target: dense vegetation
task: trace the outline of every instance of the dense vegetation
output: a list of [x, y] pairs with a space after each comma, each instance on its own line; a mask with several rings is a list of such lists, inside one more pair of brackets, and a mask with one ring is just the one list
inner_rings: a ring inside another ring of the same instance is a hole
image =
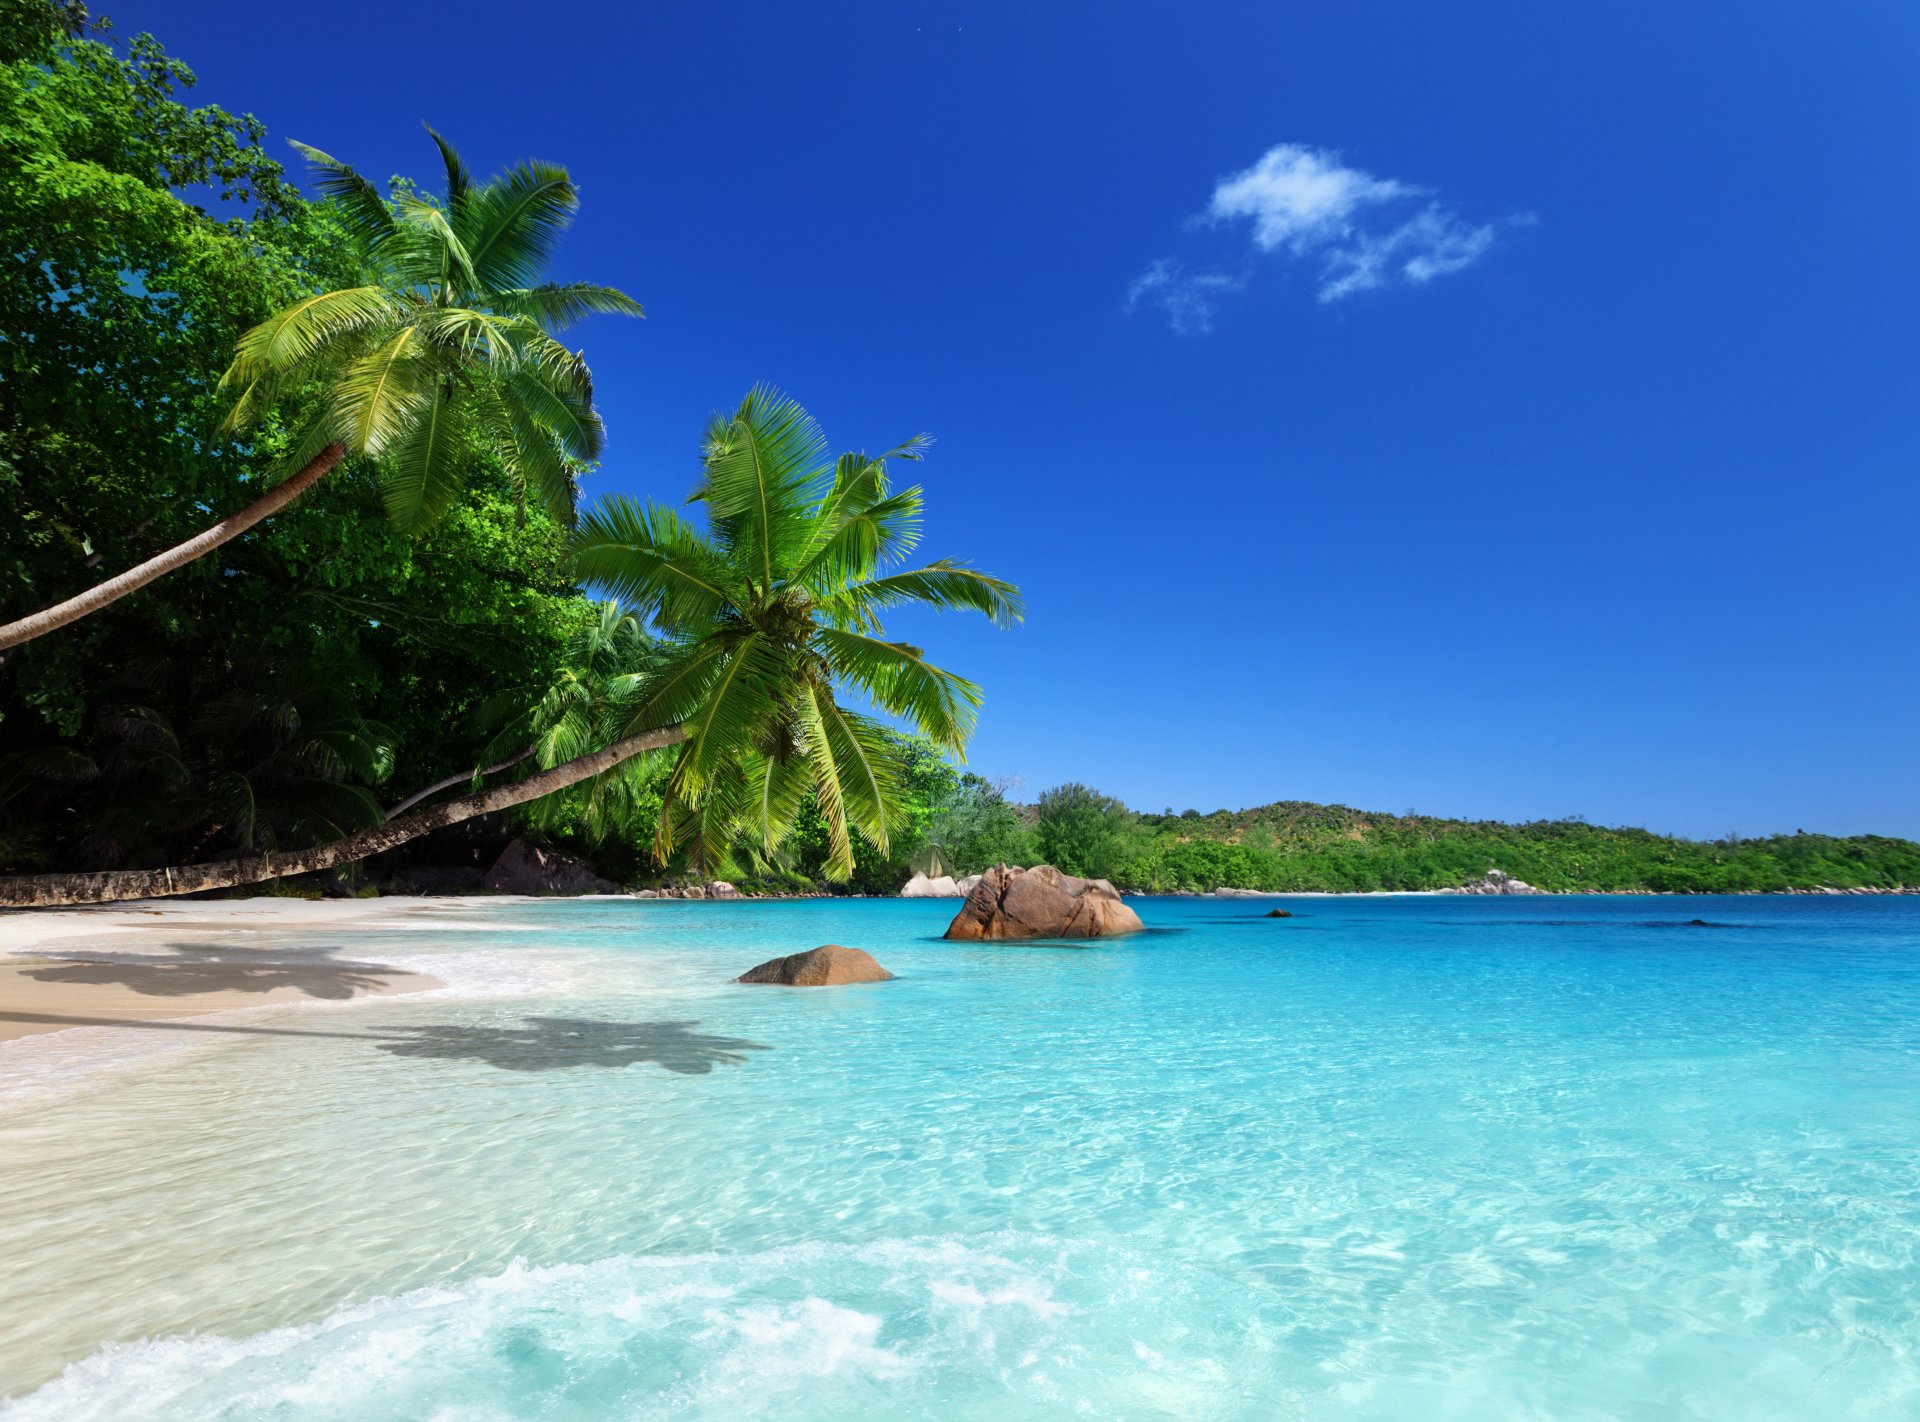
[[1886, 888], [1920, 885], [1920, 843], [1877, 836], [1842, 838], [1808, 834], [1704, 842], [1566, 820], [1514, 824], [1360, 812], [1343, 806], [1285, 802], [1239, 811], [1138, 814], [1084, 786], [1070, 785], [1048, 791], [1018, 819], [1029, 840], [1019, 849], [1075, 873], [1105, 877], [1126, 888], [1159, 892], [1204, 892], [1221, 886], [1273, 891], [1421, 890], [1459, 886], [1496, 869], [1547, 891], [1745, 892], [1821, 888]]
[[[10, 653], [0, 677], [0, 866], [9, 871], [167, 863], [254, 847], [309, 843], [378, 817], [380, 802], [474, 764], [470, 719], [495, 689], [552, 673], [570, 636], [595, 614], [561, 565], [564, 530], [541, 504], [525, 509], [501, 461], [476, 448], [469, 493], [418, 539], [395, 530], [372, 466], [358, 461], [258, 530], [96, 615]], [[33, 611], [182, 539], [249, 499], [285, 454], [299, 391], [245, 442], [222, 436], [219, 380], [242, 333], [300, 294], [361, 281], [365, 259], [331, 205], [304, 202], [268, 153], [257, 121], [181, 101], [192, 74], [145, 35], [122, 46], [61, 32], [44, 4], [7, 0], [0, 17], [0, 503], [0, 619]]]
[[[698, 525], [656, 505], [602, 504], [576, 533], [578, 483], [600, 446], [588, 367], [554, 335], [583, 314], [639, 312], [611, 287], [541, 284], [540, 271], [577, 205], [564, 168], [530, 161], [478, 183], [439, 135], [445, 185], [376, 187], [317, 149], [321, 201], [304, 200], [265, 149], [257, 121], [181, 101], [193, 75], [145, 35], [118, 46], [76, 6], [0, 0], [0, 258], [0, 491], [14, 516], [0, 524], [0, 624], [63, 603], [72, 617], [16, 634], [0, 658], [0, 865], [18, 894], [67, 895], [61, 879], [227, 861], [226, 883], [252, 882], [350, 844], [404, 842], [398, 810], [456, 787], [525, 783], [516, 821], [589, 852], [624, 877], [737, 871], [878, 884], [928, 812], [917, 778], [965, 741], [979, 690], [880, 632], [884, 610], [914, 600], [1018, 617], [1013, 589], [948, 559], [906, 571], [896, 566], [918, 538], [920, 491], [890, 486], [884, 457], [831, 456], [804, 409], [766, 393], [709, 427]], [[67, 602], [325, 463], [272, 518], [114, 600]], [[835, 682], [932, 739], [918, 743], [835, 699]], [[645, 622], [589, 599], [582, 578], [616, 589]]]

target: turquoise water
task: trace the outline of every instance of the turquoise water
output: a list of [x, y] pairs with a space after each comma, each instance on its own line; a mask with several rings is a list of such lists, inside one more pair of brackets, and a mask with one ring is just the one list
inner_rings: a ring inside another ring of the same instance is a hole
[[[894, 901], [714, 904], [573, 901], [446, 910], [443, 929], [284, 937], [269, 946], [437, 970], [451, 989], [428, 997], [255, 1012], [232, 1034], [173, 1032], [92, 1088], [22, 1099], [0, 1117], [0, 1412], [2, 1419], [994, 1418], [1363, 1419], [1920, 1419], [1920, 901], [1844, 899], [1293, 899], [1294, 920], [1265, 920], [1266, 901], [1141, 900], [1150, 933], [1098, 946], [956, 946], [937, 939], [953, 904]], [[889, 984], [820, 990], [739, 987], [726, 979], [767, 957], [830, 941], [866, 947], [900, 976]], [[17, 1053], [17, 1076], [58, 1067]]]

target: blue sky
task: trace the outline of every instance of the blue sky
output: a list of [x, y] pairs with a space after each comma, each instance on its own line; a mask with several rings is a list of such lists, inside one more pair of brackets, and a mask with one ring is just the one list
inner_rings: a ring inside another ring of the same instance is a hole
[[125, 4], [106, 7], [123, 32], [150, 27], [201, 74], [201, 94], [380, 175], [435, 173], [422, 119], [451, 136], [479, 170], [530, 155], [568, 163], [584, 193], [560, 275], [616, 283], [648, 304], [649, 321], [583, 327], [611, 437], [590, 491], [684, 496], [704, 416], [766, 379], [802, 398], [839, 446], [876, 449], [930, 430], [928, 550], [963, 555], [1024, 585], [1030, 618], [1012, 634], [950, 616], [896, 625], [988, 689], [973, 766], [1039, 788], [1080, 778], [1145, 809], [1238, 806], [1289, 797], [1474, 817], [1568, 816], [1702, 835], [1807, 830], [1920, 834], [1920, 85], [1920, 11], [1905, 1], [1582, 5], [977, 3], [439, 5]]

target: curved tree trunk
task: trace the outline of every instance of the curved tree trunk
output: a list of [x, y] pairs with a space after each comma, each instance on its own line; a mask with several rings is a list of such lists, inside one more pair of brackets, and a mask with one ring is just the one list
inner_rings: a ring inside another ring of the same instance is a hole
[[347, 453], [344, 444], [332, 443], [304, 467], [225, 520], [125, 572], [57, 605], [0, 627], [0, 649], [11, 648], [83, 618], [160, 577], [195, 560], [237, 536], [294, 501], [338, 465]]
[[397, 846], [425, 834], [487, 813], [521, 804], [588, 779], [640, 753], [684, 741], [688, 733], [677, 725], [636, 735], [523, 780], [411, 813], [318, 847], [282, 854], [255, 854], [227, 861], [161, 869], [42, 875], [0, 878], [0, 907], [14, 908], [71, 905], [174, 895], [248, 884], [336, 867]]
[[533, 755], [536, 747], [529, 746], [516, 754], [476, 772], [465, 772], [448, 777], [415, 793], [395, 805], [386, 812], [386, 820], [391, 821], [421, 801], [457, 784], [469, 782], [477, 776], [482, 777], [494, 774], [520, 763]]

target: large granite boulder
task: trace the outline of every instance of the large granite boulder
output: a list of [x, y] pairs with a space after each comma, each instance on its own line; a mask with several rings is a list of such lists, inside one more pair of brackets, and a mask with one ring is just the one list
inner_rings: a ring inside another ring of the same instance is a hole
[[568, 895], [617, 892], [617, 886], [595, 874], [585, 863], [572, 857], [530, 845], [523, 839], [515, 838], [505, 847], [481, 881], [484, 888], [493, 892], [528, 895]]
[[1000, 865], [986, 872], [972, 890], [944, 936], [953, 940], [980, 941], [1044, 938], [1087, 938], [1120, 935], [1141, 930], [1145, 926], [1108, 881], [1076, 879], [1047, 864], [1027, 870]]
[[893, 976], [865, 951], [836, 944], [828, 944], [808, 951], [771, 960], [750, 970], [737, 980], [742, 983], [812, 986], [889, 981]]

